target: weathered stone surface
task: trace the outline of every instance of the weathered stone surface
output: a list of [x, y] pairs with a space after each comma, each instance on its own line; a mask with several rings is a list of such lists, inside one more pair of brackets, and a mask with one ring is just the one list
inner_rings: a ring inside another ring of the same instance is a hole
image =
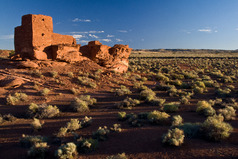
[[21, 80], [23, 79], [8, 76], [7, 77], [1, 80], [0, 81], [0, 86], [2, 87], [11, 88], [9, 87], [14, 87], [15, 88], [21, 86], [24, 82], [25, 84], [24, 80]]
[[58, 45], [54, 45], [52, 46], [52, 50], [53, 60], [59, 60], [63, 61], [70, 62], [80, 61], [82, 58], [82, 53], [79, 52], [80, 45], [65, 45], [62, 44]]
[[42, 60], [52, 59], [52, 56], [51, 45], [64, 44], [76, 44], [76, 41], [72, 36], [64, 35], [53, 33], [53, 26], [52, 17], [43, 15], [37, 15], [30, 14], [22, 16], [22, 25], [15, 28], [15, 32], [14, 36], [15, 50], [16, 54], [21, 54], [19, 55], [23, 58]]
[[23, 61], [19, 62], [18, 67], [21, 68], [38, 68], [39, 67], [38, 64], [35, 63], [35, 62], [27, 60], [28, 61]]
[[123, 59], [128, 59], [130, 54], [132, 50], [128, 45], [117, 44], [115, 45], [111, 48], [110, 47], [109, 52], [114, 58], [115, 59], [121, 59], [125, 58]]
[[111, 70], [113, 70], [119, 72], [126, 72], [128, 68], [128, 59], [132, 49], [127, 45], [123, 45], [117, 44], [112, 47], [106, 46], [108, 45], [103, 45], [98, 41], [92, 41], [88, 43], [88, 45], [83, 46], [80, 48], [80, 52], [82, 52], [83, 56], [85, 56], [89, 58], [94, 61], [100, 65], [108, 68]]
[[128, 69], [129, 64], [128, 66], [129, 63], [128, 60], [127, 61], [126, 59], [121, 61], [115, 62], [111, 65], [112, 66], [108, 68], [109, 70], [117, 72], [122, 73], [126, 72]]
[[99, 64], [99, 65], [103, 66], [107, 65], [108, 61], [109, 62], [109, 64], [112, 59], [111, 55], [109, 53], [109, 49], [110, 47], [106, 45], [102, 45], [99, 41], [92, 41], [88, 43], [88, 45], [83, 46], [80, 48], [80, 52], [82, 52], [82, 55], [85, 56]]

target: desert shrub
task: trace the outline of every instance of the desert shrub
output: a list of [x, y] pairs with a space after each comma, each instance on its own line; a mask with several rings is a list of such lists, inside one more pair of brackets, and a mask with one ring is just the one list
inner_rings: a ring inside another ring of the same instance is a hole
[[60, 112], [58, 108], [57, 107], [57, 106], [48, 105], [45, 103], [44, 103], [40, 105], [34, 104], [36, 103], [31, 103], [29, 107], [28, 108], [28, 112], [31, 117], [40, 118], [51, 118], [59, 115]]
[[79, 98], [79, 99], [84, 101], [89, 105], [91, 105], [96, 104], [97, 100], [95, 98], [91, 98], [91, 96], [89, 95], [81, 95]]
[[34, 104], [36, 103], [31, 103], [29, 107], [28, 108], [28, 113], [29, 113], [31, 117], [40, 118], [52, 118], [59, 115], [60, 112], [58, 108], [57, 107], [57, 106], [48, 105], [45, 103], [44, 103], [40, 105]]
[[221, 80], [223, 83], [233, 83], [233, 81], [231, 77], [229, 76], [224, 75]]
[[54, 78], [58, 76], [58, 72], [54, 71], [53, 71], [49, 73], [51, 74], [50, 75]]
[[87, 139], [81, 137], [81, 138], [77, 140], [77, 150], [78, 152], [87, 153], [94, 151], [98, 146], [98, 140], [94, 139], [91, 138]]
[[144, 90], [140, 92], [140, 98], [143, 100], [149, 101], [148, 102], [152, 100], [156, 97], [156, 93], [152, 90], [148, 88], [149, 89]]
[[137, 105], [140, 104], [140, 101], [136, 99], [133, 99], [128, 97], [121, 102], [116, 104], [119, 109], [133, 109], [131, 108]]
[[178, 126], [182, 125], [183, 121], [183, 119], [180, 115], [176, 115], [172, 117], [172, 126]]
[[61, 127], [56, 135], [58, 137], [63, 137], [67, 134], [68, 128], [66, 127]]
[[128, 95], [132, 93], [130, 90], [130, 89], [125, 86], [121, 85], [121, 88], [120, 89], [116, 89], [115, 91], [115, 95], [118, 96]]
[[211, 75], [215, 76], [217, 78], [222, 78], [224, 76], [222, 72], [220, 70], [216, 70], [212, 72], [211, 71]]
[[78, 77], [78, 82], [79, 84], [87, 86], [92, 88], [96, 88], [97, 86], [97, 84], [91, 79], [87, 77], [80, 77], [82, 76]]
[[46, 153], [48, 152], [49, 148], [49, 147], [46, 142], [42, 142], [44, 143], [35, 143], [30, 149], [27, 153], [27, 156], [30, 158], [38, 159], [42, 159], [46, 158]]
[[168, 103], [164, 104], [163, 109], [164, 111], [168, 113], [169, 112], [174, 112], [178, 111], [180, 103], [176, 102], [170, 102], [172, 103]]
[[193, 88], [193, 92], [196, 94], [203, 94], [204, 92], [204, 88], [196, 86]]
[[160, 91], [167, 91], [173, 88], [175, 88], [175, 86], [173, 85], [166, 84], [160, 83], [156, 85], [156, 89]]
[[99, 140], [99, 141], [103, 141], [107, 140], [108, 136], [108, 135], [110, 132], [106, 126], [102, 127], [99, 127], [97, 131], [93, 132], [93, 138]]
[[73, 78], [74, 77], [74, 73], [72, 72], [68, 72], [67, 76], [68, 74], [68, 77]]
[[187, 79], [194, 79], [199, 77], [196, 72], [192, 71], [188, 72], [189, 71], [184, 71], [183, 74], [186, 80]]
[[169, 80], [169, 78], [162, 73], [157, 73], [159, 74], [155, 74], [157, 75], [155, 76], [157, 80], [165, 82], [168, 82]]
[[1, 125], [4, 121], [4, 120], [1, 114], [0, 115], [0, 123]]
[[127, 115], [126, 112], [118, 112], [118, 120], [123, 121], [127, 119]]
[[214, 116], [209, 117], [202, 123], [201, 128], [201, 129], [205, 137], [210, 140], [217, 141], [219, 141], [228, 138], [233, 129], [231, 125], [230, 124], [223, 121], [224, 119], [225, 118], [221, 115], [216, 115]]
[[139, 127], [143, 126], [143, 120], [139, 119], [137, 114], [131, 113], [132, 114], [128, 114], [127, 117], [128, 121], [127, 119], [129, 125], [133, 127]]
[[224, 89], [218, 88], [215, 93], [217, 95], [220, 97], [225, 97], [223, 98], [227, 97], [230, 97], [231, 89], [227, 88]]
[[225, 120], [235, 120], [236, 115], [236, 111], [233, 107], [229, 106], [224, 107], [226, 108], [220, 109], [218, 110], [218, 114], [219, 113], [223, 116]]
[[190, 102], [189, 103], [189, 98], [184, 96], [180, 99], [180, 103], [183, 104], [189, 104]]
[[70, 142], [66, 144], [59, 147], [55, 152], [55, 156], [60, 159], [72, 159], [76, 157], [77, 155], [77, 147], [74, 143]]
[[89, 117], [85, 116], [80, 122], [80, 124], [82, 127], [83, 128], [90, 126], [92, 122], [92, 117]]
[[0, 114], [0, 124], [7, 121], [13, 122], [13, 121], [17, 120], [17, 118], [11, 114], [7, 114], [3, 115]]
[[30, 147], [36, 144], [37, 143], [43, 143], [47, 141], [47, 139], [45, 137], [41, 136], [32, 136], [23, 134], [22, 137], [21, 139], [20, 137], [20, 144], [24, 147]]
[[175, 97], [179, 96], [178, 93], [178, 91], [176, 87], [171, 87], [167, 92], [170, 97]]
[[134, 84], [133, 88], [135, 88], [139, 90], [140, 91], [147, 89], [149, 88], [143, 84], [145, 83], [141, 82], [134, 82]]
[[191, 138], [198, 137], [200, 133], [201, 124], [199, 123], [185, 123], [183, 124], [178, 126], [178, 128], [184, 131], [185, 137]]
[[168, 83], [175, 86], [181, 86], [183, 82], [181, 80], [175, 79], [177, 80], [170, 80]]
[[42, 124], [43, 126], [44, 122], [42, 122], [38, 119], [37, 118], [33, 118], [33, 122], [31, 123], [31, 127], [36, 131], [43, 129], [42, 128]]
[[206, 87], [214, 87], [215, 86], [215, 82], [212, 80], [205, 80], [207, 81], [203, 81]]
[[196, 81], [195, 84], [197, 86], [201, 88], [205, 89], [206, 87], [204, 83], [205, 82], [200, 81]]
[[151, 112], [149, 112], [147, 117], [150, 122], [156, 124], [162, 124], [166, 121], [167, 121], [170, 116], [170, 115], [164, 112], [160, 112], [160, 111], [155, 110]]
[[122, 128], [121, 130], [121, 125], [119, 124], [114, 124], [112, 125], [114, 126], [109, 129], [113, 132], [121, 132]]
[[20, 101], [26, 101], [28, 97], [25, 93], [14, 93], [14, 95], [9, 94], [6, 99], [8, 105], [15, 105]]
[[166, 99], [163, 99], [161, 98], [156, 97], [149, 102], [150, 103], [155, 106], [163, 106], [163, 105], [166, 101]]
[[196, 112], [198, 112], [200, 114], [207, 116], [211, 116], [215, 114], [216, 112], [214, 108], [213, 108], [209, 102], [205, 101], [198, 101], [197, 106]]
[[90, 110], [88, 106], [88, 103], [87, 102], [76, 97], [73, 101], [72, 100], [70, 105], [73, 110], [78, 112], [81, 113], [89, 112]]
[[173, 146], [181, 146], [179, 145], [183, 144], [184, 140], [184, 136], [185, 138], [183, 130], [177, 129], [179, 128], [173, 128], [175, 129], [168, 130], [167, 134], [163, 135], [163, 138], [162, 143], [167, 144]]
[[124, 154], [126, 153], [122, 153], [120, 154], [109, 156], [105, 159], [127, 159], [126, 155]]
[[45, 88], [43, 89], [39, 92], [41, 96], [47, 96], [49, 94], [50, 90], [51, 89]]
[[68, 121], [66, 128], [70, 131], [74, 131], [79, 129], [82, 128], [81, 124], [80, 124], [78, 119], [71, 119], [69, 123]]

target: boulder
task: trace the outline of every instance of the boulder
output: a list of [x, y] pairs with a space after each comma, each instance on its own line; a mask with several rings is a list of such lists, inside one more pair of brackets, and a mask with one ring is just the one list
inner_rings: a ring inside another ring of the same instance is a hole
[[130, 54], [132, 50], [128, 45], [117, 44], [115, 45], [111, 48], [109, 50], [110, 56], [111, 54], [114, 58], [115, 59], [120, 59], [125, 58], [123, 59], [128, 59]]
[[88, 45], [83, 46], [80, 48], [80, 52], [82, 52], [82, 55], [85, 56], [94, 61], [98, 64], [102, 66], [104, 66], [111, 62], [112, 61], [112, 57], [109, 53], [109, 51], [110, 47], [106, 45], [102, 45], [99, 41], [92, 41], [88, 43]]

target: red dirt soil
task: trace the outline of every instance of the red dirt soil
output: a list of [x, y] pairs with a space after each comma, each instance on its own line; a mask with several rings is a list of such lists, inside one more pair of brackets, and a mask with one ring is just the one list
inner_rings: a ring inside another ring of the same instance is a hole
[[[211, 142], [201, 139], [185, 139], [184, 144], [179, 147], [174, 147], [164, 146], [161, 142], [162, 135], [168, 131], [170, 125], [166, 125], [162, 126], [146, 124], [142, 127], [137, 128], [129, 126], [127, 122], [120, 122], [117, 118], [117, 112], [122, 111], [137, 113], [158, 110], [158, 107], [143, 103], [131, 110], [120, 110], [115, 107], [115, 103], [123, 100], [127, 96], [116, 97], [111, 91], [112, 88], [119, 88], [121, 84], [129, 87], [134, 93], [129, 97], [138, 98], [138, 95], [133, 88], [133, 80], [125, 79], [121, 74], [109, 73], [102, 73], [99, 80], [96, 80], [97, 85], [96, 89], [79, 86], [74, 80], [67, 76], [68, 72], [73, 72], [77, 76], [79, 71], [92, 73], [100, 69], [105, 70], [101, 67], [91, 62], [70, 64], [59, 62], [51, 62], [51, 66], [41, 64], [40, 70], [44, 76], [43, 78], [34, 77], [29, 73], [31, 69], [17, 69], [15, 61], [5, 60], [0, 60], [0, 71], [7, 73], [12, 76], [16, 76], [29, 79], [33, 82], [26, 82], [18, 88], [4, 88], [0, 87], [0, 114], [6, 114], [10, 113], [17, 117], [17, 121], [11, 122], [6, 122], [0, 125], [0, 159], [17, 159], [26, 158], [28, 149], [20, 146], [19, 141], [22, 134], [33, 135], [39, 135], [46, 136], [52, 139], [54, 134], [72, 118], [77, 118], [81, 119], [86, 115], [92, 117], [93, 121], [92, 125], [86, 128], [75, 131], [81, 136], [90, 137], [92, 132], [97, 130], [99, 126], [106, 126], [110, 127], [116, 123], [121, 124], [122, 129], [122, 133], [110, 133], [107, 141], [103, 141], [99, 143], [99, 147], [93, 152], [85, 154], [79, 154], [79, 158], [86, 159], [106, 158], [107, 156], [125, 152], [128, 158], [135, 159], [171, 159], [176, 158], [180, 159], [185, 158], [209, 158], [211, 159], [238, 158], [238, 120], [228, 121], [234, 128], [234, 130], [229, 138], [220, 142]], [[42, 130], [38, 132], [33, 132], [30, 124], [32, 120], [25, 117], [26, 111], [30, 103], [40, 104], [45, 103], [57, 105], [62, 112], [59, 117], [48, 119], [43, 119], [45, 123]], [[75, 97], [70, 91], [71, 88], [79, 88], [81, 94], [88, 94], [97, 99], [97, 104], [90, 107], [90, 113], [85, 114], [81, 114], [74, 112], [67, 111], [71, 100]], [[171, 116], [178, 114], [182, 116], [185, 122], [203, 122], [206, 118], [195, 113], [197, 101], [207, 99], [213, 98], [214, 94], [209, 94], [210, 91], [191, 100], [191, 104], [187, 105], [183, 105], [179, 111], [175, 113], [170, 113]], [[28, 101], [20, 103], [16, 105], [6, 105], [6, 96], [15, 92], [21, 92], [25, 93], [29, 96]], [[46, 88], [52, 89], [48, 97], [38, 96], [39, 91], [34, 89], [34, 83], [39, 82], [39, 90]], [[170, 97], [160, 91], [156, 91], [158, 97], [162, 97], [168, 101], [179, 101], [178, 97]], [[50, 152], [47, 158], [53, 158], [54, 152], [60, 145], [55, 144], [50, 144]], [[60, 80], [63, 84], [56, 83], [54, 78], [48, 74], [52, 71], [58, 72]], [[66, 142], [72, 141], [72, 135], [69, 134], [62, 140]], [[146, 85], [153, 88], [155, 83], [147, 80]]]

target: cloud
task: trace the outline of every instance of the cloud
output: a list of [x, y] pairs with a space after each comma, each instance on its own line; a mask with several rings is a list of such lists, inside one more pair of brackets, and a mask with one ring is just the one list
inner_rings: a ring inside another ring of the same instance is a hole
[[82, 19], [76, 18], [71, 21], [73, 22], [91, 22], [91, 20], [89, 19]]
[[110, 38], [115, 36], [113, 35], [109, 35], [108, 33], [107, 37]]
[[71, 35], [76, 39], [79, 39], [85, 36], [78, 34], [73, 34], [75, 35]]
[[238, 31], [238, 28], [234, 29]]
[[5, 40], [14, 39], [14, 35], [12, 34], [8, 34], [10, 35], [0, 35], [0, 39]]
[[104, 31], [89, 31], [89, 33], [104, 33]]
[[100, 33], [104, 33], [104, 31], [85, 31], [83, 32], [70, 32], [70, 34], [90, 34], [88, 33], [93, 34]]
[[86, 44], [90, 41], [86, 40], [77, 40], [77, 42], [79, 42], [81, 44]]
[[127, 33], [129, 31], [125, 30], [116, 30], [119, 32], [123, 33]]
[[111, 42], [113, 40], [109, 39], [101, 39], [102, 41], [107, 42]]
[[210, 33], [212, 32], [212, 29], [208, 28], [204, 29], [198, 29], [199, 32], [203, 32]]
[[98, 36], [91, 34], [89, 34], [90, 37], [98, 39], [96, 38], [100, 38]]
[[116, 41], [118, 42], [122, 42], [123, 40], [117, 38]]

